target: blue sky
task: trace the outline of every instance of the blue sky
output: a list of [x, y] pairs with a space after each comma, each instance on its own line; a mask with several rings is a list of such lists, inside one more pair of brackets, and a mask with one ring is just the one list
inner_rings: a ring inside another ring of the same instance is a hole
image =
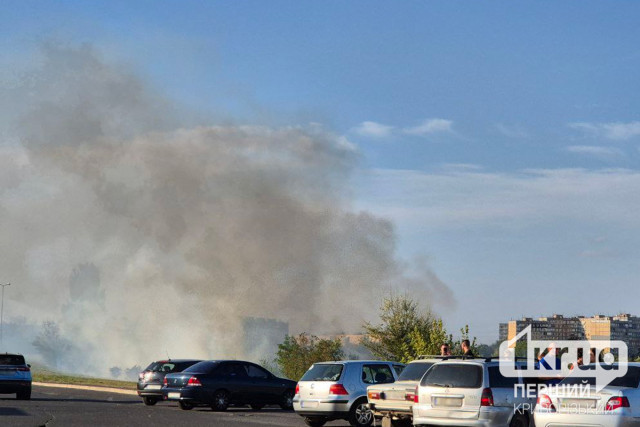
[[398, 252], [405, 257], [425, 255], [439, 277], [453, 289], [459, 302], [457, 311], [442, 313], [452, 328], [463, 318], [483, 343], [497, 339], [497, 322], [524, 315], [633, 312], [640, 315], [638, 295], [640, 214], [640, 78], [639, 26], [640, 6], [637, 2], [549, 1], [532, 2], [232, 1], [117, 1], [3, 2], [0, 26], [1, 67], [19, 67], [23, 58], [46, 40], [92, 44], [110, 60], [134, 68], [172, 100], [184, 106], [193, 125], [224, 121], [278, 126], [317, 123], [356, 144], [361, 153], [360, 169], [353, 179], [356, 206], [392, 218], [399, 233]]

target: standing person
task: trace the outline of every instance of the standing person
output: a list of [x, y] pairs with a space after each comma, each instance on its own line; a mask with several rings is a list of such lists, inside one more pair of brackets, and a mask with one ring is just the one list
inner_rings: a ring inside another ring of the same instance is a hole
[[443, 343], [441, 346], [441, 356], [451, 356], [451, 354], [450, 347], [448, 343]]
[[470, 342], [468, 339], [464, 339], [461, 343], [461, 347], [463, 352], [463, 356], [470, 358], [476, 357], [475, 356], [472, 351], [470, 346]]

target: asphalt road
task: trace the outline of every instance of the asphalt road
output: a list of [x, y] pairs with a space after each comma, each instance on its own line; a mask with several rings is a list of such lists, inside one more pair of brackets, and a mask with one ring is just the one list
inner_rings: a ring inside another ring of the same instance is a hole
[[[20, 427], [25, 426], [62, 426], [66, 427], [93, 426], [217, 426], [225, 427], [248, 426], [306, 426], [300, 417], [292, 411], [284, 411], [274, 408], [266, 408], [257, 412], [242, 408], [231, 408], [225, 412], [214, 412], [206, 408], [196, 408], [190, 411], [183, 411], [174, 403], [162, 402], [148, 408], [135, 396], [104, 392], [34, 386], [31, 401], [16, 401], [13, 395], [0, 395], [0, 426]], [[348, 427], [349, 423], [342, 421], [336, 421], [326, 425]]]

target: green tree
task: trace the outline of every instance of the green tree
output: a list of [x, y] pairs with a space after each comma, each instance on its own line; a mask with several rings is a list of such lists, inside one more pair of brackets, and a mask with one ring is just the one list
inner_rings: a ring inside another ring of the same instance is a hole
[[361, 344], [369, 349], [375, 357], [385, 360], [408, 362], [415, 359], [422, 354], [439, 354], [439, 348], [442, 342], [446, 341], [446, 332], [440, 319], [427, 310], [423, 312], [418, 308], [418, 303], [405, 296], [391, 296], [384, 299], [380, 308], [380, 324], [375, 325], [368, 322], [363, 325], [367, 337]]
[[469, 325], [465, 325], [464, 327], [460, 329], [460, 339], [456, 341], [453, 340], [453, 335], [448, 336], [451, 343], [451, 351], [452, 355], [462, 355], [463, 353], [461, 345], [461, 342], [467, 338], [470, 342], [470, 346], [471, 350], [474, 355], [479, 355], [478, 349], [477, 340], [475, 336], [472, 340], [470, 337], [470, 330]]
[[284, 342], [278, 345], [278, 349], [275, 360], [280, 370], [284, 376], [293, 380], [299, 380], [309, 368], [313, 364], [317, 362], [341, 360], [344, 356], [340, 339], [321, 339], [315, 336], [303, 333], [297, 336], [286, 336]]

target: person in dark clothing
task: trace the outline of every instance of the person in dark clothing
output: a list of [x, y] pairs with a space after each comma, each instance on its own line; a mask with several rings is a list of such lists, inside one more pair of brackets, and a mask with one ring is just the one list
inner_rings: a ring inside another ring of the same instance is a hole
[[470, 342], [468, 339], [464, 339], [461, 343], [461, 347], [463, 352], [463, 356], [470, 358], [476, 357], [475, 356], [472, 351], [470, 346]]

